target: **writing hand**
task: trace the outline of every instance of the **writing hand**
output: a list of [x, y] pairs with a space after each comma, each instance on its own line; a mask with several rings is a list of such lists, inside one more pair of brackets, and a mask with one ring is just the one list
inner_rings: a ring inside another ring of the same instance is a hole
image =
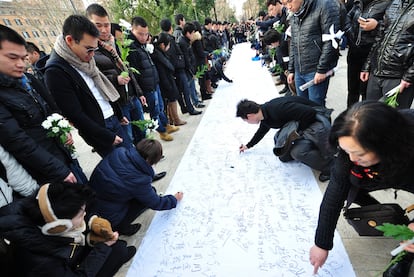
[[248, 149], [248, 147], [242, 144], [239, 148], [239, 152], [241, 153]]
[[314, 267], [314, 269], [313, 274], [317, 274], [318, 270], [323, 266], [328, 256], [329, 252], [330, 251], [321, 248], [315, 245], [310, 249], [310, 262]]
[[174, 195], [177, 200], [177, 201], [181, 201], [183, 197], [183, 192], [178, 192]]

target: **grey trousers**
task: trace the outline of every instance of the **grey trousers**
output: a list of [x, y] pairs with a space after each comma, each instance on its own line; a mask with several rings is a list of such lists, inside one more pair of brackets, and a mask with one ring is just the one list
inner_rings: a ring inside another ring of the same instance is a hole
[[325, 156], [321, 155], [321, 152], [312, 141], [305, 139], [300, 139], [295, 141], [294, 145], [291, 150], [290, 154], [293, 159], [301, 162], [307, 165], [313, 169], [319, 170], [324, 174], [330, 174], [330, 167], [332, 160], [332, 156]]
[[[401, 79], [394, 79], [381, 77], [370, 75], [368, 82], [367, 89], [367, 100], [378, 100], [386, 94], [389, 91], [400, 84]], [[414, 97], [414, 83], [411, 87], [405, 88], [403, 92], [398, 96], [397, 101], [399, 105], [395, 108], [402, 109], [407, 109], [411, 107]]]

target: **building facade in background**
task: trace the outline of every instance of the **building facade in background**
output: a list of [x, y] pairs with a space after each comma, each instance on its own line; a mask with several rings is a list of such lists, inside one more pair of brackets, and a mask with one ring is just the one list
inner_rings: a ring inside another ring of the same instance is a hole
[[36, 44], [39, 48], [49, 54], [57, 37], [61, 32], [63, 21], [70, 15], [76, 13], [84, 13], [85, 7], [82, 0], [28, 0], [6, 1], [0, 0], [0, 24], [7, 26], [15, 30], [27, 40]]

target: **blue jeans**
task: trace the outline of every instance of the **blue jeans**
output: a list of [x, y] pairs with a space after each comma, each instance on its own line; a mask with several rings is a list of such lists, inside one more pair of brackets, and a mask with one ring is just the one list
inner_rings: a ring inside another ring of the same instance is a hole
[[104, 157], [111, 152], [114, 148], [115, 147], [127, 147], [125, 148], [133, 147], [132, 141], [122, 127], [118, 119], [115, 115], [114, 115], [106, 119], [105, 120], [105, 127], [123, 139], [123, 142], [117, 145], [107, 149], [95, 149], [100, 156]]
[[164, 127], [168, 124], [168, 120], [164, 112], [164, 105], [159, 86], [157, 84], [156, 90], [152, 92], [149, 92], [145, 93], [146, 100], [148, 105], [149, 111], [151, 118], [157, 120], [158, 122], [159, 128], [158, 126], [157, 131], [162, 133], [166, 132], [166, 128]]
[[[130, 99], [126, 104], [121, 106], [123, 116], [125, 116], [129, 121], [142, 120], [144, 119], [144, 114], [142, 106], [140, 100], [135, 96], [134, 96], [130, 98]], [[127, 124], [129, 125], [123, 125], [124, 130], [135, 144], [137, 143], [144, 138], [145, 138], [145, 130], [144, 132], [142, 131], [137, 127], [131, 124]]]
[[198, 97], [198, 95], [195, 84], [195, 80], [194, 79], [190, 79], [189, 81], [190, 91], [190, 96], [192, 100], [192, 104], [193, 102], [194, 106], [196, 106], [198, 105], [200, 101]]
[[295, 71], [295, 84], [297, 92], [297, 95], [300, 96], [304, 97], [320, 105], [325, 107], [325, 101], [328, 88], [329, 84], [329, 77], [325, 79], [325, 81], [316, 85], [314, 85], [310, 87], [306, 90], [304, 91], [300, 90], [300, 86], [314, 79], [316, 72], [315, 72], [304, 74], [299, 73], [299, 71]]

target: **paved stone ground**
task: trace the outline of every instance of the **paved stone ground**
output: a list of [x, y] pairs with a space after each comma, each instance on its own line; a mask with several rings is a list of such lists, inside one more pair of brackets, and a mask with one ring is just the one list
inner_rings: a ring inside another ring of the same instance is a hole
[[[343, 243], [346, 249], [357, 276], [362, 277], [382, 276], [381, 272], [390, 259], [389, 251], [397, 246], [397, 242], [391, 239], [382, 237], [359, 237], [355, 231], [346, 222], [341, 215], [337, 228], [342, 238]], [[156, 165], [156, 171], [168, 171], [167, 176], [161, 180], [153, 184], [160, 192], [164, 191], [170, 182], [179, 163], [203, 115], [195, 116], [190, 116], [187, 114], [181, 117], [189, 123], [183, 126], [180, 131], [173, 134], [175, 140], [171, 142], [162, 142], [166, 159]], [[333, 119], [346, 108], [346, 49], [340, 58], [338, 69], [335, 75], [331, 80], [327, 100], [327, 107], [334, 108]], [[80, 162], [88, 177], [100, 159], [98, 155], [91, 152], [90, 147], [85, 144], [81, 138], [76, 138], [76, 144], [77, 150], [80, 155]], [[400, 191], [397, 200], [393, 199], [394, 194], [393, 190], [375, 192], [375, 195], [380, 201], [387, 202], [399, 202], [403, 208], [414, 202], [414, 198], [412, 194]], [[142, 224], [141, 230], [135, 235], [131, 237], [122, 237], [131, 245], [139, 246], [152, 219], [154, 211], [147, 211], [135, 221]], [[115, 277], [125, 277], [130, 263], [123, 266]], [[278, 91], [284, 88], [282, 86], [276, 86], [268, 89], [274, 89], [275, 93], [275, 98], [279, 96]], [[319, 183], [320, 188], [323, 193], [328, 183]], [[414, 277], [414, 270], [412, 270], [409, 277]], [[206, 107], [204, 110], [208, 108], [209, 101], [205, 101]], [[315, 176], [318, 176], [315, 171]]]

